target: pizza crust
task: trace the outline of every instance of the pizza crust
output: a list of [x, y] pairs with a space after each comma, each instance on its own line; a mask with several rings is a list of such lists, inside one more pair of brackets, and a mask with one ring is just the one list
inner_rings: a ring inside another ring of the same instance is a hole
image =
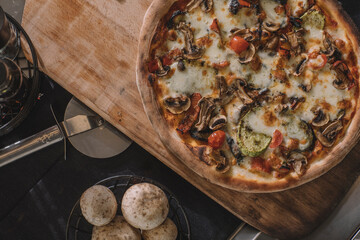
[[[273, 181], [265, 181], [251, 180], [241, 177], [233, 177], [228, 174], [222, 174], [216, 171], [214, 166], [209, 166], [201, 159], [203, 155], [199, 149], [191, 149], [180, 139], [175, 130], [170, 127], [162, 115], [152, 86], [148, 79], [149, 73], [145, 64], [149, 57], [150, 48], [151, 42], [161, 18], [165, 15], [176, 0], [155, 0], [151, 5], [145, 15], [143, 25], [140, 32], [136, 76], [137, 85], [141, 96], [145, 111], [149, 119], [164, 145], [190, 169], [202, 177], [215, 184], [238, 191], [257, 193], [274, 192], [281, 191], [299, 186], [319, 177], [341, 162], [344, 158], [356, 144], [359, 138], [360, 132], [359, 128], [360, 124], [360, 111], [356, 112], [344, 138], [328, 154], [325, 158], [311, 163], [305, 174], [299, 177], [287, 177]], [[336, 20], [341, 27], [345, 29], [353, 47], [359, 63], [360, 58], [359, 45], [359, 33], [355, 25], [347, 14], [336, 0], [318, 0], [317, 3], [323, 10], [330, 13]], [[359, 99], [357, 99], [357, 106], [359, 106]]]

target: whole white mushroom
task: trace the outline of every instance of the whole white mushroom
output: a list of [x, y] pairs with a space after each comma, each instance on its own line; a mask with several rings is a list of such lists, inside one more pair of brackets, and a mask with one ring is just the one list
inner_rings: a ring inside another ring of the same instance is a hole
[[168, 214], [169, 208], [169, 203], [167, 197], [163, 191], [158, 187], [152, 184], [146, 183], [142, 183], [131, 186], [125, 193], [122, 200], [121, 207], [122, 212], [124, 216], [128, 223], [137, 228], [144, 230], [149, 230], [157, 227], [164, 222]]
[[86, 190], [82, 195], [80, 199], [80, 207], [83, 215], [87, 221], [91, 224], [95, 226], [102, 226], [107, 224], [111, 222], [116, 215], [117, 207], [117, 202], [116, 198], [111, 190], [104, 186], [100, 185], [95, 185]]
[[133, 227], [129, 224], [126, 221], [123, 216], [116, 216], [113, 220], [113, 221], [108, 224], [104, 226], [95, 226], [93, 227], [92, 236], [92, 240], [141, 240], [141, 235], [140, 230]]
[[178, 232], [176, 225], [175, 225], [171, 219], [167, 218], [161, 225], [153, 229], [149, 230], [144, 230], [142, 231], [142, 235], [144, 240], [175, 240], [177, 236]]

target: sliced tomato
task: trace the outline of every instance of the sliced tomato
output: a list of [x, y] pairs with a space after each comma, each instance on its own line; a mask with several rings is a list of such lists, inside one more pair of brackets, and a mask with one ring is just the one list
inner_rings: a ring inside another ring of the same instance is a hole
[[178, 131], [183, 134], [187, 133], [191, 128], [195, 121], [197, 120], [199, 112], [200, 112], [200, 107], [198, 106], [197, 105], [200, 100], [202, 97], [200, 93], [193, 93], [191, 97], [191, 105], [190, 107], [185, 114], [185, 116], [183, 120], [180, 123], [177, 129], [177, 131]]
[[238, 1], [240, 5], [240, 6], [245, 7], [246, 7], [250, 8], [251, 6], [252, 5], [248, 2], [244, 0], [238, 0]]
[[244, 51], [249, 47], [249, 43], [243, 38], [239, 36], [235, 36], [231, 39], [230, 44], [230, 46], [232, 50], [236, 52], [237, 54], [241, 54]]
[[251, 169], [256, 171], [268, 173], [271, 173], [271, 167], [269, 163], [264, 159], [260, 157], [255, 157], [251, 159]]
[[148, 63], [148, 68], [149, 72], [153, 73], [156, 72], [159, 68], [158, 63], [156, 59], [153, 60]]
[[309, 57], [310, 58], [308, 64], [308, 66], [314, 69], [318, 70], [323, 68], [326, 64], [328, 60], [325, 54], [310, 54]]
[[283, 137], [282, 133], [278, 130], [276, 129], [273, 133], [272, 141], [271, 142], [269, 146], [271, 148], [275, 148], [281, 145], [282, 141], [283, 141]]
[[164, 55], [162, 58], [162, 64], [165, 66], [170, 66], [173, 62], [173, 61], [168, 55]]
[[208, 138], [208, 143], [212, 148], [216, 149], [220, 148], [223, 144], [225, 140], [226, 136], [225, 132], [221, 130], [218, 130], [211, 134]]
[[210, 29], [215, 32], [218, 33], [220, 33], [220, 30], [217, 18], [215, 18], [210, 26]]
[[217, 63], [213, 63], [212, 66], [216, 69], [222, 69], [229, 66], [230, 64], [230, 62], [228, 61], [222, 61], [224, 62]]

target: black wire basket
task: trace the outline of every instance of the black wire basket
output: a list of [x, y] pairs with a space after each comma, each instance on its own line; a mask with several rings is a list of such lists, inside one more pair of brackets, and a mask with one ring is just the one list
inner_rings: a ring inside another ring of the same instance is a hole
[[[169, 201], [169, 212], [168, 217], [173, 220], [177, 227], [178, 231], [178, 235], [177, 240], [190, 240], [190, 228], [188, 220], [185, 212], [179, 202], [171, 191], [161, 184], [155, 181], [148, 178], [136, 176], [126, 175], [116, 176], [108, 178], [96, 183], [96, 185], [103, 185], [109, 188], [115, 195], [117, 200], [118, 206], [118, 210], [117, 214], [121, 216], [121, 204], [122, 198], [126, 190], [133, 185], [145, 182], [153, 184], [157, 186], [163, 190], [167, 196]], [[86, 221], [81, 212], [80, 205], [78, 200], [72, 210], [68, 219], [66, 230], [66, 240], [91, 240], [92, 230], [93, 226]]]
[[[25, 86], [18, 96], [13, 100], [6, 103], [0, 103], [0, 137], [8, 133], [21, 124], [29, 114], [31, 109], [37, 100], [39, 94], [40, 80], [39, 78], [38, 61], [35, 49], [29, 37], [25, 31], [21, 26], [14, 18], [7, 14], [6, 15], [7, 19], [16, 27], [20, 35], [18, 40], [22, 39], [21, 46], [19, 52], [14, 60], [21, 69], [23, 76]], [[31, 62], [26, 58], [24, 53], [24, 49], [30, 51], [28, 55], [31, 61]]]

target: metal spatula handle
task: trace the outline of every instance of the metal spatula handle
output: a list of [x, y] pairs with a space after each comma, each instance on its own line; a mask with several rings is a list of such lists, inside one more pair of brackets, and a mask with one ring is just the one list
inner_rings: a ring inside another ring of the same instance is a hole
[[85, 132], [101, 126], [104, 124], [104, 120], [100, 116], [95, 116], [77, 115], [58, 124], [34, 135], [10, 145], [0, 150], [0, 167], [5, 165], [30, 154], [40, 150], [58, 142], [63, 140], [65, 138], [71, 137]]
[[47, 147], [58, 142], [63, 140], [64, 138], [58, 126], [55, 125], [47, 129], [25, 139], [19, 141], [4, 148], [0, 150], [0, 167], [1, 167], [18, 159], [35, 152]]

